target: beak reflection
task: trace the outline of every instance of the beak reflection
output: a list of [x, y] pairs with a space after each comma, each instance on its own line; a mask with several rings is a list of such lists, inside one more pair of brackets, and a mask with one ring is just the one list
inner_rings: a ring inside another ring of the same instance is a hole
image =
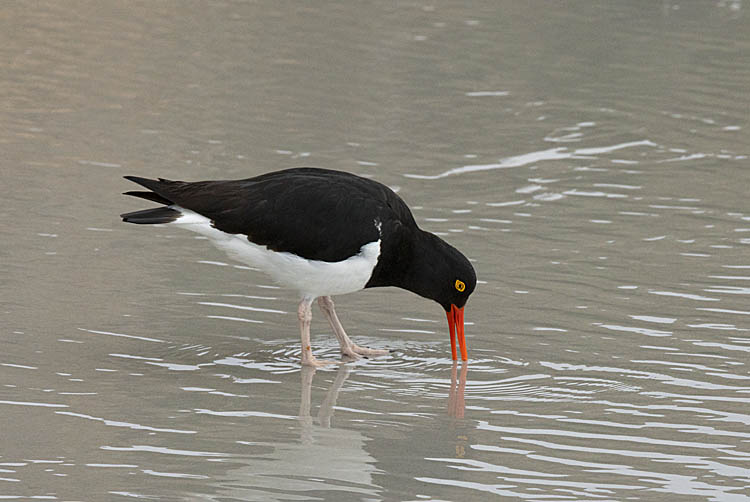
[[465, 389], [467, 380], [468, 364], [463, 362], [459, 376], [457, 369], [457, 362], [454, 362], [451, 371], [451, 384], [448, 401], [448, 408], [447, 412], [450, 417], [457, 418], [463, 418], [465, 409]]

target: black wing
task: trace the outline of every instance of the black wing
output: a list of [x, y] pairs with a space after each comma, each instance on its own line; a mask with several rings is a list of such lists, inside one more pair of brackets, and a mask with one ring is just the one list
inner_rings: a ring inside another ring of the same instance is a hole
[[405, 227], [416, 227], [412, 214], [402, 199], [385, 185], [345, 172], [312, 168], [297, 168], [274, 172], [243, 180], [187, 182], [126, 177], [154, 192], [131, 192], [127, 194], [192, 210], [210, 219], [215, 227], [227, 233], [246, 235], [250, 241], [277, 251], [289, 252], [305, 258], [332, 262], [343, 260], [358, 253], [363, 245], [380, 239], [381, 235]]

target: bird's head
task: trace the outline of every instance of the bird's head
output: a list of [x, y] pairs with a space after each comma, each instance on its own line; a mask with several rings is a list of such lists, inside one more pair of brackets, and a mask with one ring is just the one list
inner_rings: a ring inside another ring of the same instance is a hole
[[453, 273], [441, 288], [441, 297], [438, 301], [445, 310], [448, 322], [450, 335], [452, 356], [453, 360], [457, 360], [456, 343], [457, 337], [461, 355], [461, 360], [466, 361], [468, 357], [464, 331], [464, 307], [476, 286], [476, 274], [468, 259], [456, 250], [459, 256], [453, 263]]
[[460, 271], [456, 270], [451, 279], [445, 281], [445, 284], [441, 284], [442, 288], [439, 292], [439, 297], [435, 300], [448, 312], [456, 308], [463, 308], [474, 290], [476, 285], [476, 277], [474, 271], [470, 264], [465, 270]]
[[441, 305], [446, 312], [449, 328], [453, 360], [457, 360], [456, 345], [456, 339], [458, 339], [462, 360], [466, 361], [468, 357], [464, 334], [464, 309], [469, 297], [473, 292], [476, 286], [476, 275], [473, 267], [467, 258], [459, 251], [435, 235], [426, 233], [431, 245], [423, 248], [424, 255], [416, 258], [421, 264], [421, 278], [419, 290], [410, 288], [422, 296], [432, 299]]

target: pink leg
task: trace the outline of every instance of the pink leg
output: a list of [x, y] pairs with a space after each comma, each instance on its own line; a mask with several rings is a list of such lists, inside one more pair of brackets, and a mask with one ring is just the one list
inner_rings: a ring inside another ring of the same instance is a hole
[[330, 296], [322, 296], [318, 298], [319, 306], [326, 317], [340, 344], [341, 352], [345, 355], [354, 359], [358, 359], [362, 356], [372, 356], [387, 355], [390, 351], [384, 350], [372, 349], [361, 347], [353, 343], [347, 335], [336, 314], [334, 307], [334, 303]]
[[312, 317], [312, 312], [311, 307], [313, 298], [303, 298], [298, 307], [298, 314], [301, 336], [302, 353], [301, 358], [301, 364], [304, 366], [318, 367], [336, 363], [334, 361], [329, 361], [319, 360], [315, 358], [312, 352], [310, 337], [310, 328]]

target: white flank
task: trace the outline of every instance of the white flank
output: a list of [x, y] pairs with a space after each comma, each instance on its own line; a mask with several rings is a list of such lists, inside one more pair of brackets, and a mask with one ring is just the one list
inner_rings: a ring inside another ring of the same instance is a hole
[[363, 289], [377, 263], [380, 252], [380, 240], [363, 245], [358, 254], [339, 262], [329, 262], [306, 259], [288, 252], [277, 252], [251, 242], [243, 234], [230, 234], [214, 228], [209, 219], [197, 213], [178, 206], [170, 206], [183, 214], [169, 225], [175, 225], [201, 234], [209, 238], [214, 245], [228, 254], [231, 258], [251, 266], [260, 268], [271, 276], [277, 283], [296, 289], [304, 296], [311, 298], [349, 293]]

